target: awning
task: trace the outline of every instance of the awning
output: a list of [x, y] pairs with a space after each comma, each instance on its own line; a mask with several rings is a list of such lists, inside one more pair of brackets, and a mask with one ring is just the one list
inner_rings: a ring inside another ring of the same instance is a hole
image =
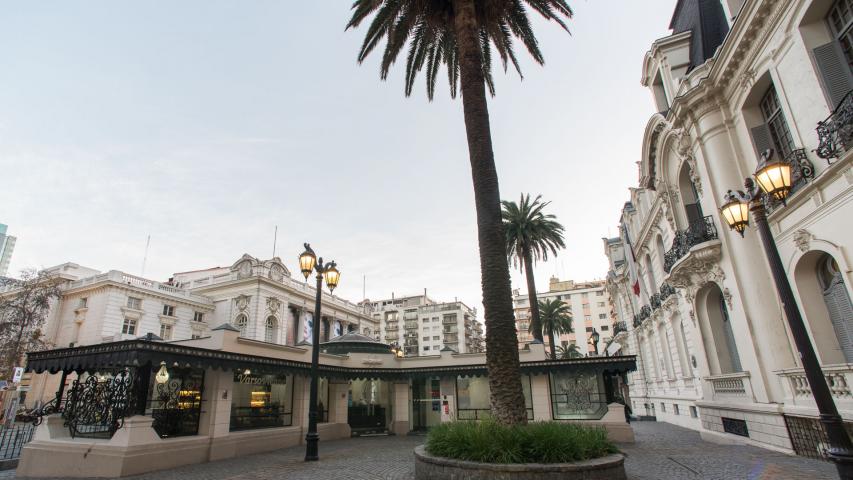
[[[163, 362], [170, 366], [217, 369], [227, 371], [250, 369], [253, 373], [266, 374], [289, 374], [308, 376], [310, 369], [310, 363], [187, 346], [183, 345], [138, 339], [87, 346], [32, 352], [27, 353], [27, 371], [38, 373], [76, 372], [80, 373], [111, 369], [133, 368], [148, 365], [158, 365]], [[464, 365], [450, 365], [404, 368], [370, 367], [340, 367], [320, 364], [319, 369], [321, 376], [339, 379], [371, 379], [398, 380], [442, 376], [487, 376], [486, 364]], [[546, 360], [521, 363], [521, 374], [540, 374], [562, 371], [577, 371], [622, 373], [636, 370], [635, 356], [616, 356], [612, 357], [589, 357], [561, 360]]]

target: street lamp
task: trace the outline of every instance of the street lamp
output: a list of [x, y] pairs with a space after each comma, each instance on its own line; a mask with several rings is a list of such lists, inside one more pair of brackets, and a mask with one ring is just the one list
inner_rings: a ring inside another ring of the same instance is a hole
[[767, 222], [765, 202], [784, 201], [791, 189], [790, 165], [773, 160], [773, 150], [767, 150], [762, 155], [762, 160], [754, 176], [760, 188], [756, 188], [752, 178], [747, 178], [744, 184], [746, 192], [729, 190], [725, 196], [721, 213], [728, 226], [742, 235], [749, 222], [749, 211], [753, 214], [781, 303], [802, 362], [804, 370], [829, 441], [829, 447], [826, 452], [830, 459], [835, 462], [841, 479], [853, 479], [853, 446], [843, 424], [810, 340], [778, 251]]
[[331, 293], [337, 287], [341, 273], [337, 269], [334, 260], [324, 264], [322, 257], [318, 258], [308, 243], [304, 243], [305, 251], [299, 257], [300, 268], [306, 280], [312, 272], [316, 272], [316, 292], [314, 316], [314, 324], [312, 330], [312, 360], [310, 374], [309, 420], [308, 431], [306, 435], [306, 452], [305, 461], [315, 461], [319, 460], [318, 448], [319, 436], [317, 432], [318, 410], [318, 384], [319, 344], [320, 340], [319, 329], [321, 310], [322, 285], [324, 278]]
[[593, 327], [592, 333], [591, 334], [591, 338], [594, 349], [595, 355], [598, 356], [599, 354], [598, 345], [600, 337], [600, 335], [598, 331]]

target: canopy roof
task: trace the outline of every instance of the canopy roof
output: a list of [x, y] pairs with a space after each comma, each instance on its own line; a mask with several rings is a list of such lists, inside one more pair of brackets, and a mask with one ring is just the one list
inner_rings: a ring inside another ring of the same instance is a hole
[[[310, 363], [306, 362], [244, 354], [140, 339], [27, 353], [27, 371], [38, 373], [47, 372], [89, 372], [156, 365], [163, 363], [184, 367], [240, 370], [249, 369], [257, 373], [309, 375]], [[487, 376], [486, 364], [455, 365], [451, 364], [416, 367], [350, 367], [327, 365], [321, 363], [319, 367], [320, 375], [331, 378], [348, 379], [365, 378], [395, 380], [441, 376]], [[585, 371], [621, 373], [636, 370], [635, 356], [616, 356], [612, 357], [592, 357], [562, 360], [542, 360], [521, 363], [521, 372], [528, 374], [541, 374], [560, 371]]]
[[392, 354], [391, 346], [367, 336], [353, 332], [335, 337], [325, 343], [321, 343], [321, 348], [325, 353], [344, 355], [355, 352], [373, 353], [382, 354]]

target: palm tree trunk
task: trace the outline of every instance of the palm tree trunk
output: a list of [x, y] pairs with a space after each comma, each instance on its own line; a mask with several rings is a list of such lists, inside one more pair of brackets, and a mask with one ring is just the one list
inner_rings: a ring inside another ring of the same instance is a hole
[[520, 375], [517, 335], [513, 314], [509, 271], [502, 220], [499, 187], [492, 146], [479, 34], [476, 17], [474, 0], [453, 0], [454, 20], [460, 69], [460, 81], [477, 216], [484, 312], [486, 331], [486, 360], [489, 376], [491, 412], [495, 419], [504, 424], [525, 424], [527, 417]]
[[557, 358], [557, 354], [555, 344], [554, 334], [554, 330], [553, 328], [549, 328], [549, 341], [551, 353], [551, 358], [554, 360], [558, 359]]
[[532, 264], [531, 253], [529, 248], [526, 244], [523, 248], [523, 259], [526, 277], [529, 303], [530, 303], [531, 321], [531, 328], [534, 339], [539, 341], [543, 341], [543, 334], [535, 283]]

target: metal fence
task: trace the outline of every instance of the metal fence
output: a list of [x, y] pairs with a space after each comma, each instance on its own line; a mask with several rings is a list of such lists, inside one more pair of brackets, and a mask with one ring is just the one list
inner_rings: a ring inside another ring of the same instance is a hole
[[[794, 450], [797, 455], [818, 459], [827, 460], [825, 450], [830, 445], [824, 428], [819, 419], [811, 417], [804, 417], [783, 415], [791, 442]], [[849, 435], [853, 436], [853, 423], [847, 422], [843, 423]]]
[[10, 427], [0, 426], [0, 460], [6, 460], [18, 458], [20, 456], [22, 447], [31, 440], [35, 429], [34, 425], [28, 424], [18, 424]]

